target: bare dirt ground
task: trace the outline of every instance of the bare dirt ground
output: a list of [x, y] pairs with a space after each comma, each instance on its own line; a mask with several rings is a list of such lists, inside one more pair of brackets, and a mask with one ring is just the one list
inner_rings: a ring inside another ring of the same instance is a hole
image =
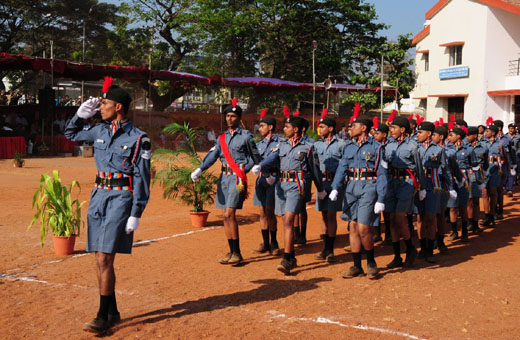
[[[242, 252], [247, 262], [239, 268], [220, 265], [216, 260], [227, 252], [227, 243], [222, 229], [221, 212], [210, 207], [209, 227], [202, 229], [192, 228], [187, 207], [162, 199], [160, 186], [152, 187], [152, 197], [134, 237], [136, 244], [132, 255], [117, 255], [115, 263], [117, 278], [117, 299], [123, 322], [106, 335], [109, 339], [192, 339], [203, 338], [236, 339], [317, 339], [518, 339], [520, 335], [520, 291], [518, 287], [518, 275], [520, 271], [518, 193], [511, 199], [506, 197], [505, 218], [495, 229], [488, 229], [479, 236], [471, 236], [469, 244], [451, 243], [449, 255], [439, 256], [439, 264], [427, 265], [418, 259], [414, 270], [383, 270], [380, 280], [370, 281], [365, 277], [344, 280], [339, 273], [352, 265], [351, 256], [343, 250], [346, 240], [346, 224], [341, 221], [335, 250], [339, 263], [329, 264], [315, 260], [313, 255], [321, 250], [319, 217], [313, 206], [309, 208], [309, 244], [296, 250], [299, 265], [292, 276], [284, 276], [275, 269], [281, 259], [250, 253], [261, 241], [257, 210], [249, 199], [239, 214]], [[95, 172], [93, 158], [27, 159], [25, 168], [14, 169], [11, 160], [0, 160], [0, 327], [3, 339], [91, 339], [93, 335], [82, 331], [82, 324], [96, 315], [99, 301], [93, 255], [84, 253], [86, 229], [77, 241], [75, 255], [66, 257], [55, 256], [50, 236], [43, 248], [40, 244], [38, 227], [25, 231], [32, 215], [31, 201], [41, 173], [59, 169], [65, 184], [76, 178], [82, 185], [81, 199], [88, 199]], [[392, 247], [377, 245], [376, 260], [382, 269], [391, 260]], [[218, 163], [212, 170], [217, 173]]]

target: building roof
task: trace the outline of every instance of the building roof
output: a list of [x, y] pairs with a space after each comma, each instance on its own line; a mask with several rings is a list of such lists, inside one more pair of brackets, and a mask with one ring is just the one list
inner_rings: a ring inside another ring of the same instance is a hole
[[[501, 9], [514, 14], [520, 15], [520, 0], [472, 0], [492, 7]], [[440, 0], [428, 11], [426, 12], [425, 17], [426, 20], [429, 20], [445, 7], [451, 0]]]

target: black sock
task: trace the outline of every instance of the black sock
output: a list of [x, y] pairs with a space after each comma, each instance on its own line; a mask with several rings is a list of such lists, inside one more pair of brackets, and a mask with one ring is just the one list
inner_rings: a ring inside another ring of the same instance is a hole
[[108, 311], [108, 314], [114, 315], [118, 313], [116, 298], [115, 291], [111, 296], [111, 300]]
[[295, 251], [294, 250], [290, 252], [290, 255], [292, 259], [295, 259]]
[[284, 252], [283, 257], [284, 260], [290, 261], [291, 259], [291, 254], [289, 253]]
[[241, 254], [239, 242], [239, 239], [237, 238], [238, 239], [234, 240], [233, 239], [235, 247], [234, 248], [236, 254]]
[[375, 264], [374, 253], [374, 248], [368, 251], [366, 251], [367, 263], [368, 264]]
[[320, 234], [320, 239], [323, 240], [324, 240], [327, 235], [328, 234]]
[[327, 251], [329, 248], [329, 238], [328, 234], [325, 234], [323, 238], [323, 242], [324, 246], [323, 251]]
[[407, 240], [405, 240], [406, 248], [408, 250], [415, 248], [412, 242], [412, 239], [411, 238]]
[[439, 248], [441, 246], [445, 246], [444, 241], [444, 235], [437, 235], [437, 240]]
[[277, 230], [271, 230], [270, 232], [271, 240], [271, 244], [275, 244], [279, 243], [277, 241]]
[[395, 257], [400, 257], [400, 242], [392, 242], [394, 253]]
[[457, 222], [451, 222], [452, 229], [454, 233], [457, 233]]
[[110, 303], [112, 299], [112, 295], [100, 295], [100, 303], [99, 310], [97, 316], [97, 318], [105, 320], [109, 319], [108, 318], [108, 314]]
[[228, 243], [230, 251], [228, 252], [233, 253], [234, 251], [234, 244], [232, 239], [228, 239]]
[[391, 240], [391, 235], [390, 224], [389, 222], [385, 222], [385, 240]]
[[263, 230], [263, 229], [261, 230], [264, 246], [265, 248], [269, 249], [270, 244], [269, 241], [269, 230]]
[[329, 241], [328, 250], [331, 253], [333, 253], [334, 249], [334, 245], [336, 237], [334, 236], [328, 236]]
[[432, 240], [428, 239], [427, 242], [427, 248], [428, 254], [429, 256], [433, 256], [433, 252], [435, 240]]
[[427, 239], [420, 239], [420, 243], [422, 253], [427, 252], [428, 244]]
[[468, 227], [468, 222], [466, 221], [462, 221], [461, 224], [461, 231], [462, 235], [466, 235], [468, 234], [467, 225]]
[[380, 237], [381, 235], [381, 226], [377, 226], [375, 227], [376, 235]]
[[362, 256], [360, 252], [356, 252], [358, 253], [352, 253], [352, 254], [354, 265], [355, 266], [359, 268], [361, 268], [361, 256]]
[[306, 239], [306, 231], [307, 227], [302, 225], [300, 231], [301, 237], [304, 239]]

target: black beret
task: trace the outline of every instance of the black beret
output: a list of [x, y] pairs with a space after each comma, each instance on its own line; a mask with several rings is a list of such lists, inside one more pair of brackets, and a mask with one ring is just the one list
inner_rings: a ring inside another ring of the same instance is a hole
[[335, 120], [331, 118], [326, 116], [325, 118], [321, 119], [320, 119], [319, 123], [322, 124], [326, 125], [330, 127], [336, 127], [336, 122]]
[[511, 122], [508, 126], [508, 128], [512, 128], [510, 127], [516, 128], [516, 126], [512, 123]]
[[[495, 134], [498, 133], [498, 129], [497, 125], [493, 124], [490, 125], [486, 128], [488, 129], [495, 132]], [[496, 121], [495, 122], [496, 124]]]
[[477, 135], [478, 133], [478, 128], [474, 127], [469, 127], [468, 130], [468, 134], [466, 135]]
[[[304, 118], [297, 116], [291, 116], [291, 117], [286, 119], [285, 122], [291, 124], [293, 127], [297, 127], [301, 130], [305, 125], [306, 120]], [[308, 122], [307, 123], [308, 125]]]
[[462, 126], [468, 127], [468, 125], [466, 121], [462, 119], [457, 119], [456, 122], [457, 125]]
[[435, 129], [435, 125], [432, 123], [427, 121], [423, 121], [418, 127], [417, 130], [420, 130], [429, 131], [433, 133]]
[[379, 131], [383, 133], [387, 133], [389, 132], [389, 128], [388, 125], [387, 125], [383, 123], [379, 123], [378, 128], [374, 130]]
[[443, 126], [439, 126], [435, 128], [434, 132], [440, 134], [438, 135], [443, 135], [445, 139], [448, 135], [448, 129], [445, 127]]
[[412, 124], [413, 124], [417, 125], [417, 123], [416, 119], [412, 119], [414, 118], [410, 119], [409, 118], [409, 123]]
[[459, 127], [453, 127], [451, 131], [456, 134], [457, 134], [463, 138], [466, 136], [466, 132], [462, 129]]
[[503, 128], [504, 126], [504, 124], [502, 120], [496, 120], [492, 123], [496, 126], [500, 128]]
[[406, 128], [406, 130], [410, 130], [410, 126], [409, 121], [406, 117], [400, 116], [398, 116], [394, 118], [394, 119], [391, 123], [391, 125], [395, 125], [397, 126]]
[[272, 116], [266, 116], [259, 121], [265, 123], [269, 125], [273, 125], [274, 129], [276, 126], [276, 119]]
[[129, 107], [132, 100], [130, 95], [127, 91], [120, 87], [116, 85], [111, 85], [113, 86], [110, 86], [107, 93], [104, 93], [104, 98], [115, 101], [116, 102], [122, 104], [125, 109], [125, 111], [127, 111]]
[[354, 121], [354, 123], [359, 123], [364, 125], [367, 127], [367, 131], [368, 131], [372, 128], [373, 124], [373, 120], [367, 117], [357, 117]]
[[305, 128], [307, 131], [310, 125], [309, 123], [305, 118], [301, 117], [300, 117], [302, 120], [302, 124], [303, 122], [302, 128]]
[[481, 127], [485, 129], [487, 128], [483, 125], [478, 125], [477, 129]]
[[240, 106], [238, 105], [237, 104], [234, 108], [232, 104], [228, 104], [224, 109], [222, 113], [225, 115], [226, 114], [230, 112], [232, 112], [236, 114], [236, 115], [241, 117], [242, 113], [242, 110]]

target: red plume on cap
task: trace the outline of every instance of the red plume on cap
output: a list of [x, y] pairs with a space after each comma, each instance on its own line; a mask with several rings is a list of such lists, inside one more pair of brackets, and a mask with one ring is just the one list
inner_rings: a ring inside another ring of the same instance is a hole
[[373, 127], [376, 131], [378, 129], [379, 123], [379, 117], [377, 116], [376, 115], [373, 119]]
[[361, 110], [361, 107], [359, 103], [355, 103], [354, 109], [353, 112], [354, 117], [358, 117]]
[[410, 114], [408, 118], [409, 121], [413, 119], [413, 114]]
[[420, 117], [421, 116], [417, 114], [416, 117], [417, 122], [418, 121]]
[[265, 116], [267, 112], [267, 109], [263, 109], [260, 114], [260, 119], [263, 119]]
[[452, 121], [448, 123], [448, 130], [451, 131], [452, 131], [454, 126], [454, 122]]
[[350, 119], [350, 125], [352, 125], [354, 121], [355, 117], [353, 116], [351, 116]]
[[283, 113], [285, 118], [290, 118], [290, 114], [291, 116], [289, 108], [286, 106], [284, 106], [283, 109]]
[[424, 122], [424, 117], [422, 117], [418, 115], [417, 116], [417, 120], [416, 118], [417, 124], [418, 125], [422, 124], [423, 120]]
[[328, 109], [326, 108], [324, 108], [321, 116], [321, 119], [323, 119], [327, 116], [328, 112]]
[[113, 84], [113, 78], [108, 76], [107, 75], [104, 79], [102, 91], [103, 93], [107, 93], [109, 89]]
[[393, 110], [391, 115], [389, 116], [388, 121], [389, 124], [395, 119], [397, 112], [396, 110]]
[[232, 107], [235, 108], [238, 101], [237, 98], [233, 98], [232, 103]]
[[460, 128], [467, 134], [468, 134], [468, 128], [465, 126], [461, 126]]
[[299, 111], [295, 111], [293, 114], [293, 116], [299, 116], [300, 114], [300, 112]]
[[442, 126], [444, 125], [444, 122], [442, 117], [440, 117], [439, 121], [439, 125]]
[[437, 127], [439, 126], [439, 122], [437, 121], [435, 121], [434, 126]]
[[450, 114], [450, 121], [452, 122], [456, 122], [455, 116], [452, 114]]
[[486, 122], [486, 126], [488, 127], [494, 123], [494, 121], [492, 117], [490, 116], [489, 116]]

